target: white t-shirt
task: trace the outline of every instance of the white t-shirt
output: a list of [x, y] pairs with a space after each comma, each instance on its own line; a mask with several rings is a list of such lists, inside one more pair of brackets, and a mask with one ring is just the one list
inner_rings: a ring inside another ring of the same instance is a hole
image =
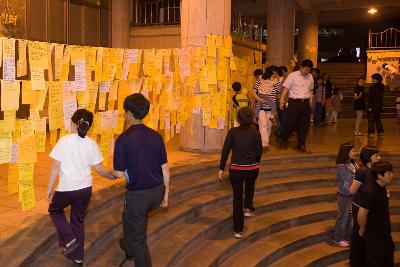
[[91, 166], [99, 164], [104, 160], [96, 142], [88, 137], [82, 138], [77, 134], [70, 134], [61, 138], [57, 143], [50, 154], [50, 157], [60, 162], [59, 182], [56, 191], [72, 191], [90, 187], [92, 186], [93, 180], [91, 173]]
[[308, 73], [307, 75], [302, 75], [300, 71], [297, 71], [290, 73], [282, 86], [288, 89], [289, 98], [298, 99], [310, 99], [311, 97], [311, 90], [313, 90], [314, 86], [314, 80], [312, 75]]

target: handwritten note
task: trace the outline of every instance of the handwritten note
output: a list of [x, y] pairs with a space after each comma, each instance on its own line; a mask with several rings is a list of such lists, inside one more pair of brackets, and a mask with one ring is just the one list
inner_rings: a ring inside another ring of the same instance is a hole
[[47, 85], [45, 85], [45, 90], [38, 91], [34, 91], [35, 97], [33, 102], [30, 107], [31, 110], [43, 110], [44, 104], [46, 98], [47, 92]]
[[18, 171], [19, 169], [18, 164], [9, 164], [8, 169], [8, 183], [7, 190], [9, 194], [11, 194], [18, 193], [19, 183], [19, 176]]
[[44, 69], [42, 68], [31, 68], [30, 77], [31, 75], [31, 82], [32, 90], [36, 91], [37, 90], [45, 90], [45, 84], [44, 73]]
[[44, 131], [39, 131], [35, 132], [36, 152], [45, 152], [46, 138], [46, 132]]
[[63, 59], [64, 45], [62, 44], [55, 44], [54, 53], [54, 78], [55, 80], [59, 80], [60, 79], [61, 71], [62, 71]]
[[76, 91], [86, 91], [86, 62], [80, 60], [75, 62], [75, 87]]
[[9, 163], [11, 160], [12, 141], [12, 137], [11, 133], [7, 133], [9, 134], [1, 134], [0, 137], [0, 164], [7, 163]]
[[68, 130], [71, 130], [71, 119], [73, 115], [77, 109], [77, 103], [75, 102], [64, 102], [63, 106], [64, 122], [64, 128]]
[[28, 45], [29, 59], [29, 63], [31, 68], [37, 68], [48, 69], [48, 44], [45, 42], [37, 42], [29, 41]]
[[17, 77], [27, 76], [27, 47], [28, 41], [19, 39], [18, 42], [18, 51], [17, 70]]
[[31, 209], [35, 207], [36, 204], [34, 190], [33, 186], [23, 190], [22, 193], [22, 197], [21, 201], [22, 207], [22, 211], [26, 211]]
[[1, 84], [1, 107], [2, 111], [13, 110], [18, 110], [19, 108], [20, 85], [20, 81], [11, 82], [3, 81], [2, 79]]
[[31, 136], [27, 137], [21, 137], [18, 141], [18, 161], [19, 163], [24, 162], [37, 162], [36, 143], [35, 138]]

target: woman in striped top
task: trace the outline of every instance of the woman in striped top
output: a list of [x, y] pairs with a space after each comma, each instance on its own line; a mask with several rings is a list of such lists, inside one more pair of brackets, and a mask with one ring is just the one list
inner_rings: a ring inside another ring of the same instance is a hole
[[[260, 134], [252, 124], [254, 117], [254, 112], [250, 107], [245, 107], [238, 110], [237, 119], [240, 125], [239, 127], [230, 128], [225, 140], [221, 156], [219, 178], [221, 180], [230, 151], [232, 150], [231, 163], [229, 169], [229, 177], [233, 190], [233, 210], [234, 238], [241, 239], [244, 226], [244, 217], [252, 217], [255, 209], [253, 205], [255, 182], [258, 176], [259, 170], [259, 164], [262, 154], [262, 147]], [[244, 197], [243, 202], [243, 184], [245, 184]]]

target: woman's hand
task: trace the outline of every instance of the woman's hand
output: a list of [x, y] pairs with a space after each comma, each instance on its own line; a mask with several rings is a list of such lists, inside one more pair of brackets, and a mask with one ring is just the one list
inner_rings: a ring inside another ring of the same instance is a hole
[[220, 169], [218, 176], [219, 179], [222, 183], [223, 177], [223, 172], [225, 171], [221, 170]]
[[162, 202], [160, 206], [160, 207], [165, 208], [169, 207], [168, 206], [169, 197], [169, 193], [167, 190], [164, 195], [164, 197]]
[[54, 190], [51, 188], [49, 188], [48, 191], [47, 196], [46, 198], [49, 203], [52, 203], [52, 199], [54, 195]]

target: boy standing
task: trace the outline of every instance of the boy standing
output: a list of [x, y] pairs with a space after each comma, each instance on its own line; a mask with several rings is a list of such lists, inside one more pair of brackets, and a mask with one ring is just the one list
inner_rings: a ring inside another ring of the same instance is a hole
[[125, 198], [123, 214], [123, 237], [120, 243], [128, 260], [133, 259], [136, 267], [152, 267], [151, 259], [147, 242], [147, 229], [148, 213], [159, 206], [168, 208], [169, 186], [170, 177], [165, 146], [162, 138], [160, 134], [144, 125], [142, 121], [148, 113], [150, 105], [149, 101], [140, 93], [136, 93], [127, 97], [124, 101], [125, 118], [129, 128], [117, 138], [115, 145], [114, 160], [114, 169], [113, 173], [114, 177], [119, 178], [125, 175], [127, 192]]
[[235, 82], [232, 84], [232, 88], [235, 93], [235, 94], [232, 98], [232, 102], [233, 108], [232, 117], [234, 121], [234, 127], [238, 127], [240, 125], [239, 124], [236, 119], [236, 115], [238, 110], [243, 107], [247, 107], [249, 105], [249, 101], [247, 95], [243, 93], [242, 92], [242, 88], [241, 83], [237, 82]]
[[386, 185], [391, 183], [393, 176], [393, 166], [388, 162], [377, 162], [372, 165], [371, 174], [373, 179], [368, 182], [365, 187], [361, 187], [361, 191], [358, 195], [358, 200], [359, 208], [357, 216], [357, 221], [359, 225], [359, 235], [364, 238], [365, 248], [365, 266], [375, 266], [386, 267], [393, 266], [394, 262], [394, 244], [391, 235], [391, 226], [389, 208], [389, 200]]

